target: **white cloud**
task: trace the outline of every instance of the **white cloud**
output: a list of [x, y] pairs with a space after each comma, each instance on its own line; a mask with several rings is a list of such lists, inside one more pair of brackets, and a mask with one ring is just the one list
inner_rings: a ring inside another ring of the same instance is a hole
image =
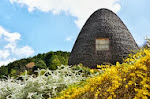
[[16, 41], [14, 42], [10, 42], [6, 45], [4, 47], [5, 49], [9, 49], [10, 48], [13, 52], [17, 46], [17, 42]]
[[66, 41], [72, 41], [73, 40], [73, 36], [70, 36], [66, 38]]
[[13, 42], [17, 40], [20, 40], [21, 35], [18, 33], [10, 33], [5, 30], [5, 29], [0, 26], [0, 36], [4, 35], [6, 37], [4, 39], [9, 42]]
[[0, 59], [5, 59], [10, 55], [9, 50], [0, 50]]
[[25, 46], [21, 48], [17, 48], [13, 51], [17, 54], [15, 55], [22, 56], [28, 57], [34, 53], [34, 52], [31, 47], [27, 46]]
[[11, 62], [15, 61], [17, 59], [15, 58], [10, 58], [4, 61], [1, 61], [0, 59], [0, 67], [3, 65], [7, 65]]
[[0, 66], [3, 65], [7, 65], [8, 63], [13, 61], [19, 58], [22, 58], [31, 56], [34, 52], [34, 50], [30, 47], [26, 45], [27, 46], [18, 47], [18, 39], [19, 41], [21, 37], [20, 33], [11, 33], [7, 31], [7, 30], [0, 26], [0, 36], [1, 40], [0, 44], [1, 42], [5, 42], [2, 46], [1, 44], [0, 55]]
[[21, 6], [25, 5], [29, 8], [28, 9], [30, 12], [36, 9], [40, 10], [44, 12], [52, 12], [54, 14], [58, 14], [63, 11], [66, 13], [71, 15], [72, 16], [77, 17], [77, 21], [76, 19], [75, 22], [79, 28], [81, 28], [89, 16], [96, 10], [102, 8], [107, 8], [113, 10], [115, 12], [119, 11], [120, 9], [120, 4], [118, 2], [121, 0], [10, 0], [11, 3], [17, 3], [21, 5]]

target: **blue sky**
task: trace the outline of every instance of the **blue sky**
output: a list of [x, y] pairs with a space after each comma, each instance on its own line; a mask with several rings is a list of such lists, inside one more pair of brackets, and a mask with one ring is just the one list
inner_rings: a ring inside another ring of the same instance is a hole
[[150, 15], [149, 11], [150, 7], [150, 0], [93, 0], [38, 0], [0, 0], [0, 66], [5, 65], [15, 60], [28, 57], [35, 55], [39, 53], [45, 53], [51, 51], [55, 51], [59, 50], [66, 51], [71, 51], [72, 47], [80, 30], [87, 19], [94, 11], [100, 8], [107, 8], [113, 10], [123, 21], [126, 25], [140, 47], [144, 42], [145, 35], [150, 37]]

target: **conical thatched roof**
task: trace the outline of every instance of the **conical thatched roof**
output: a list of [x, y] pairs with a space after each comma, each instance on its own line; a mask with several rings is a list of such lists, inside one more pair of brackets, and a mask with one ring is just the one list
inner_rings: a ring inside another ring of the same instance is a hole
[[[107, 9], [100, 9], [98, 10], [92, 14], [83, 27], [77, 38], [77, 39], [71, 52], [71, 54], [69, 58], [69, 65], [73, 65], [81, 63], [85, 66], [92, 68], [95, 68], [97, 64], [101, 64], [105, 62], [115, 64], [118, 60], [118, 62], [122, 62], [122, 59], [125, 57], [134, 50], [138, 50], [138, 47], [134, 39], [129, 31], [125, 25], [117, 15], [111, 11]], [[101, 44], [105, 44], [103, 45], [101, 47]], [[99, 47], [100, 45], [100, 49]]]

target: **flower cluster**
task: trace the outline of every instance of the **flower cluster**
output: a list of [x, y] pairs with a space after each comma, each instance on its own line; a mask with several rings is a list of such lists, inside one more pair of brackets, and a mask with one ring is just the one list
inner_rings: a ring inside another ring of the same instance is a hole
[[32, 75], [27, 75], [27, 72], [26, 74], [22, 76], [22, 80], [18, 80], [11, 78], [6, 79], [8, 80], [0, 80], [0, 99], [46, 99], [50, 97], [52, 97], [51, 98], [55, 96], [62, 90], [68, 87], [68, 85], [76, 83], [82, 80], [84, 80], [88, 77], [85, 77], [85, 73], [79, 71], [83, 71], [83, 69], [78, 66], [78, 69], [71, 68], [70, 66], [65, 66], [61, 65], [63, 66], [59, 66], [57, 70], [44, 70], [44, 69], [36, 71], [38, 72], [38, 77], [30, 76]]
[[90, 78], [83, 82], [78, 86], [70, 87], [60, 93], [60, 95], [55, 99], [150, 99], [150, 49], [143, 49], [138, 52], [138, 53], [134, 55], [130, 54], [128, 58], [123, 61], [125, 62], [121, 64], [118, 62], [117, 61], [116, 65], [104, 65], [98, 65], [97, 67], [102, 69], [104, 72], [103, 74], [96, 76]]

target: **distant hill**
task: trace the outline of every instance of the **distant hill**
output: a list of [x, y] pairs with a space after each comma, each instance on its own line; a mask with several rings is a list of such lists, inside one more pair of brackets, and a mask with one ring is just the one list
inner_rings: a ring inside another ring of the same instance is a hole
[[2, 75], [9, 76], [7, 75], [12, 76], [16, 77], [16, 76], [24, 73], [26, 69], [28, 72], [28, 74], [32, 74], [36, 72], [33, 72], [39, 68], [40, 69], [44, 69], [48, 68], [52, 70], [54, 70], [58, 68], [56, 67], [62, 65], [60, 64], [67, 65], [68, 65], [68, 60], [70, 53], [70, 52], [57, 51], [55, 52], [52, 51], [47, 53], [41, 54], [39, 54], [33, 57], [21, 59], [22, 60], [18, 60], [8, 64], [7, 66], [1, 66], [0, 69], [0, 78], [1, 78], [4, 76]]

